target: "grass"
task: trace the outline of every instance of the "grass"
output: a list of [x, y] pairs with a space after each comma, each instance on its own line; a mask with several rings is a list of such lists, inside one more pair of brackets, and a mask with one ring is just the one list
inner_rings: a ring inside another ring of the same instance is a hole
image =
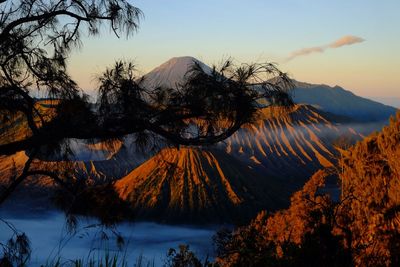
[[129, 265], [125, 257], [118, 254], [113, 254], [105, 253], [101, 258], [97, 259], [93, 257], [89, 259], [83, 259], [68, 260], [62, 263], [61, 259], [58, 259], [53, 262], [42, 265], [42, 267], [127, 267], [131, 266], [136, 267], [155, 267], [154, 260], [150, 261], [145, 259], [142, 254], [140, 254], [133, 265]]

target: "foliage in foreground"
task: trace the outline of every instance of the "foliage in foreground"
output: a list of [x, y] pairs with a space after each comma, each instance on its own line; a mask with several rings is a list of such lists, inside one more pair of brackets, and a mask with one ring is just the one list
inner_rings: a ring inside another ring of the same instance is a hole
[[[248, 226], [242, 227], [233, 232], [219, 232], [216, 237], [216, 241], [218, 257], [216, 262], [223, 266], [400, 266], [400, 260], [400, 112], [396, 117], [391, 119], [389, 126], [385, 127], [381, 133], [371, 135], [348, 150], [342, 152], [338, 170], [322, 170], [313, 175], [303, 188], [292, 196], [290, 207], [269, 216], [263, 211]], [[326, 194], [321, 193], [327, 178], [332, 172], [338, 175], [343, 189], [339, 202], [335, 202]]]

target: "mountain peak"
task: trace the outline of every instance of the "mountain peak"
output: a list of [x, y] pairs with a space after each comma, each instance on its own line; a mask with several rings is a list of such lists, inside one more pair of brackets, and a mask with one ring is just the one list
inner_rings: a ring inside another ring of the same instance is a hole
[[161, 65], [166, 65], [183, 64], [189, 64], [189, 65], [193, 63], [194, 62], [199, 62], [201, 61], [191, 56], [180, 56], [178, 57], [172, 57], [172, 58], [168, 60], [164, 63]]
[[158, 86], [175, 87], [184, 80], [184, 77], [190, 67], [195, 63], [199, 64], [205, 72], [211, 73], [212, 69], [204, 63], [197, 59], [193, 57], [189, 56], [183, 56], [179, 57], [174, 57], [157, 67], [145, 75], [145, 86], [150, 88]]

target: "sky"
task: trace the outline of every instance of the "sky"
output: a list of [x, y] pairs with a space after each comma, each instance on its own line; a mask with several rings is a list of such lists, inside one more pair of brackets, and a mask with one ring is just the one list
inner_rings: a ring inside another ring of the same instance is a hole
[[138, 0], [129, 2], [141, 9], [144, 14], [138, 32], [128, 39], [124, 37], [118, 38], [105, 29], [100, 37], [83, 37], [83, 47], [73, 52], [69, 63], [69, 71], [83, 89], [92, 89], [96, 87], [95, 77], [118, 59], [133, 60], [143, 74], [151, 70], [171, 58], [178, 56], [193, 56], [208, 64], [218, 63], [224, 58], [233, 57], [236, 62], [276, 62], [281, 70], [290, 74], [294, 79], [306, 82], [341, 86], [359, 95], [369, 97], [400, 97], [400, 0], [279, 0], [250, 0], [246, 1], [230, 0], [209, 0], [195, 1], [173, 0]]

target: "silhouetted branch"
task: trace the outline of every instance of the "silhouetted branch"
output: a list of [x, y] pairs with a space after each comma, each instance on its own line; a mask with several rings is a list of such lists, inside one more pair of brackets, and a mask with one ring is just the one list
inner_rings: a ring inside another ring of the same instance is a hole
[[[28, 177], [28, 172], [30, 167], [33, 160], [33, 156], [32, 156], [30, 157], [29, 157], [25, 164], [25, 165], [20, 176], [17, 177], [1, 194], [0, 197], [0, 205], [6, 200], [17, 187], [20, 184]], [[34, 152], [33, 155], [35, 154]]]

